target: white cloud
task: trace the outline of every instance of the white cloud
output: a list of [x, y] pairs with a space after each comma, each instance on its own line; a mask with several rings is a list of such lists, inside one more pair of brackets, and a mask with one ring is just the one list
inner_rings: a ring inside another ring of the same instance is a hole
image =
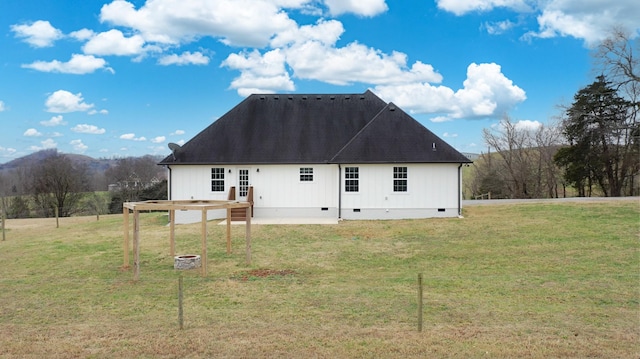
[[150, 140], [153, 143], [163, 143], [166, 139], [166, 137], [164, 136], [158, 136]]
[[233, 80], [230, 87], [237, 89], [240, 96], [247, 96], [253, 93], [271, 93], [277, 91], [291, 91], [296, 89], [285, 68], [285, 59], [284, 55], [278, 48], [262, 55], [256, 50], [249, 53], [230, 54], [223, 62], [221, 66], [224, 66], [241, 71], [241, 75]]
[[120, 136], [120, 139], [138, 141], [146, 141], [146, 138], [142, 136], [140, 137], [135, 137], [135, 134], [133, 133], [128, 133]]
[[533, 37], [548, 38], [559, 36], [569, 36], [584, 40], [587, 46], [592, 46], [605, 39], [614, 27], [621, 27], [636, 34], [640, 27], [640, 8], [636, 0], [598, 1], [587, 2], [576, 0], [551, 0], [544, 4], [537, 18], [539, 27], [538, 31], [528, 33], [524, 35], [525, 40]]
[[141, 55], [144, 51], [143, 46], [145, 41], [141, 35], [134, 35], [130, 37], [125, 37], [123, 33], [119, 30], [113, 29], [108, 31], [97, 34], [92, 38], [83, 46], [83, 50], [86, 54], [90, 54], [106, 56], [108, 55], [125, 56]]
[[59, 113], [65, 113], [81, 111], [87, 111], [95, 106], [94, 105], [85, 103], [81, 93], [76, 94], [63, 90], [56, 91], [48, 97], [45, 103], [48, 112]]
[[185, 131], [183, 130], [177, 130], [175, 131], [169, 135], [184, 135], [185, 133]]
[[51, 47], [55, 41], [63, 37], [63, 33], [51, 25], [49, 21], [39, 20], [29, 24], [13, 25], [9, 28], [14, 32], [16, 37], [24, 39], [24, 41], [34, 47]]
[[92, 115], [98, 114], [107, 115], [109, 113], [108, 110], [103, 109], [99, 110], [96, 110], [94, 109], [87, 112], [89, 113], [87, 114]]
[[489, 11], [495, 8], [505, 8], [522, 12], [531, 10], [531, 3], [535, 3], [535, 0], [436, 0], [437, 5], [440, 9], [451, 12], [459, 16], [471, 12], [478, 12]]
[[440, 122], [457, 118], [479, 118], [500, 115], [526, 99], [525, 91], [517, 86], [501, 72], [501, 67], [496, 64], [478, 64], [472, 63], [467, 70], [467, 78], [463, 84], [463, 88], [456, 91], [444, 86], [434, 86], [428, 83], [411, 83], [388, 86], [377, 86], [374, 91], [387, 101], [392, 101], [401, 107], [416, 113], [441, 113], [446, 115], [433, 118], [432, 122]]
[[542, 123], [538, 121], [524, 120], [520, 120], [516, 123], [515, 124], [515, 128], [519, 130], [523, 130], [534, 131], [538, 129], [543, 125]]
[[80, 139], [76, 139], [78, 140], [74, 140], [70, 141], [70, 145], [72, 145], [75, 152], [76, 151], [78, 153], [84, 153], [88, 148], [88, 146], [83, 143]]
[[73, 54], [71, 59], [67, 62], [62, 62], [55, 60], [49, 62], [41, 61], [36, 61], [30, 64], [24, 64], [20, 67], [29, 68], [43, 72], [52, 72], [72, 74], [85, 74], [92, 73], [99, 69], [104, 69], [114, 74], [114, 70], [106, 66], [107, 62], [101, 58], [97, 58], [92, 55]]
[[132, 3], [122, 0], [115, 0], [101, 8], [100, 20], [114, 25], [127, 27], [139, 32], [146, 41], [172, 45], [192, 41], [200, 37], [207, 36], [218, 38], [226, 45], [258, 47], [266, 46], [273, 35], [296, 25], [282, 9], [286, 7], [297, 8], [309, 1], [237, 0], [228, 0], [206, 1], [190, 0], [186, 1], [164, 0], [148, 1], [137, 10]]
[[100, 128], [94, 125], [84, 124], [79, 124], [70, 129], [74, 132], [78, 133], [95, 134], [103, 134], [107, 131], [103, 128]]
[[6, 110], [6, 109], [5, 105], [3, 101], [0, 101], [0, 112], [2, 112]]
[[28, 128], [23, 134], [23, 136], [30, 137], [37, 137], [42, 136], [42, 133], [33, 128]]
[[498, 35], [502, 34], [515, 27], [516, 25], [517, 24], [509, 20], [503, 20], [505, 21], [493, 22], [486, 22], [483, 26], [489, 34], [494, 35]]
[[52, 139], [50, 138], [43, 141], [41, 141], [41, 146], [30, 146], [29, 149], [33, 151], [39, 151], [45, 149], [55, 148], [57, 147], [57, 143]]
[[387, 11], [388, 8], [384, 0], [325, 0], [324, 2], [328, 7], [331, 14], [335, 16], [347, 13], [352, 13], [357, 15], [371, 17]]
[[210, 59], [206, 56], [200, 52], [196, 52], [192, 53], [187, 51], [179, 55], [174, 54], [168, 55], [162, 57], [158, 60], [158, 64], [167, 66], [168, 65], [206, 65], [209, 63]]
[[451, 133], [445, 132], [444, 134], [443, 132], [443, 137], [448, 138], [454, 138], [458, 137], [458, 134], [456, 133]]
[[50, 120], [46, 121], [41, 121], [40, 123], [41, 125], [50, 127], [57, 126], [66, 125], [67, 123], [63, 120], [63, 116], [62, 115], [58, 115], [50, 118]]
[[83, 29], [79, 30], [69, 33], [70, 37], [75, 39], [79, 41], [86, 41], [90, 39], [96, 35], [94, 31], [89, 29]]
[[[551, 38], [561, 36], [568, 36], [583, 40], [587, 46], [592, 46], [605, 38], [613, 27], [621, 27], [632, 33], [636, 33], [640, 28], [640, 7], [637, 0], [592, 0], [588, 1], [580, 0], [436, 0], [438, 7], [443, 10], [461, 16], [471, 12], [483, 12], [503, 8], [516, 12], [518, 16], [535, 16], [538, 24], [538, 29], [530, 31], [523, 35], [523, 39], [528, 40], [535, 38]], [[485, 23], [485, 28], [490, 33], [497, 34], [518, 25], [508, 20], [495, 23]]]

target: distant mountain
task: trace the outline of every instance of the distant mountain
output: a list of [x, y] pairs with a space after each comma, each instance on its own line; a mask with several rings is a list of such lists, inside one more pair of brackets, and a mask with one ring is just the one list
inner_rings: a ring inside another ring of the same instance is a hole
[[[12, 170], [12, 169], [28, 167], [32, 165], [37, 164], [45, 159], [58, 153], [56, 149], [49, 149], [47, 150], [43, 150], [21, 157], [0, 165], [0, 171]], [[76, 154], [68, 154], [60, 153], [71, 159], [72, 162], [87, 165], [88, 169], [93, 172], [102, 172], [117, 163], [115, 159], [95, 159], [88, 156]]]

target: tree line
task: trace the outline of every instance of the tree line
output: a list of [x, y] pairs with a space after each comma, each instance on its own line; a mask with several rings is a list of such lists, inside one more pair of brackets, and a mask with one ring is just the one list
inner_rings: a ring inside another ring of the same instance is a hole
[[[0, 174], [0, 183], [1, 208], [6, 218], [50, 217], [56, 216], [65, 217], [81, 214], [88, 215], [97, 215], [109, 213], [122, 213], [122, 202], [167, 198], [167, 185], [164, 170], [157, 165], [157, 159], [151, 156], [122, 158], [115, 161], [114, 165], [101, 172], [91, 171], [86, 163], [75, 161], [68, 155], [60, 153], [56, 150], [47, 150], [40, 159]], [[106, 184], [110, 184], [108, 192]]]
[[523, 127], [506, 115], [496, 127], [483, 130], [483, 139], [493, 152], [489, 151], [473, 163], [471, 179], [467, 184], [467, 192], [478, 194], [491, 193], [493, 198], [548, 198], [568, 196], [629, 196], [640, 195], [640, 125], [637, 114], [640, 108], [640, 72], [634, 52], [638, 52], [639, 39], [634, 39], [621, 29], [614, 29], [608, 38], [593, 51], [595, 68], [598, 74], [592, 83], [577, 91], [570, 105], [561, 106], [562, 112], [558, 120], [546, 126], [541, 126], [534, 129]]

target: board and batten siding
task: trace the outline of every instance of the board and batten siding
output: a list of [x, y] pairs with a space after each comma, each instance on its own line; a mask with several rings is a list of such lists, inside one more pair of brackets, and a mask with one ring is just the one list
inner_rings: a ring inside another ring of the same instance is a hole
[[[391, 219], [445, 217], [457, 217], [461, 186], [458, 173], [460, 164], [448, 164], [366, 164], [339, 165], [333, 164], [293, 165], [243, 165], [239, 166], [207, 165], [189, 165], [171, 166], [170, 185], [171, 200], [203, 199], [208, 200], [226, 200], [231, 186], [238, 186], [238, 174], [240, 169], [248, 169], [250, 185], [254, 187], [254, 217], [260, 218], [295, 217], [358, 219]], [[407, 192], [393, 192], [393, 167], [407, 167]], [[358, 167], [359, 192], [345, 192], [345, 171], [346, 167]], [[224, 168], [225, 180], [223, 192], [211, 192], [211, 171], [213, 167]], [[176, 223], [191, 223], [200, 221], [201, 214], [196, 211], [177, 211]], [[313, 168], [313, 181], [300, 181], [300, 168]], [[225, 218], [226, 211], [208, 211], [208, 219]]]
[[[395, 219], [441, 217], [453, 217], [458, 216], [458, 201], [461, 187], [459, 181], [458, 172], [459, 164], [375, 164], [371, 165], [345, 164], [342, 168], [342, 198], [341, 219]], [[358, 167], [359, 177], [359, 192], [345, 192], [344, 185], [346, 167]], [[393, 167], [407, 167], [407, 192], [394, 192], [393, 183]]]

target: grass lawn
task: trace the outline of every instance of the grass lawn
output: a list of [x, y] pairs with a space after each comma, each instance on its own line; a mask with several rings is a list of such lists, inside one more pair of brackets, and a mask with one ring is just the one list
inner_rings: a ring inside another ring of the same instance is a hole
[[[640, 358], [640, 206], [636, 200], [590, 203], [551, 203], [465, 207], [464, 218], [391, 221], [346, 221], [336, 225], [253, 225], [252, 266], [244, 264], [244, 226], [233, 226], [233, 254], [226, 255], [225, 227], [209, 223], [208, 276], [203, 279], [197, 270], [175, 271], [170, 257], [166, 214], [150, 213], [141, 215], [141, 280], [134, 283], [131, 269], [122, 269], [122, 215], [62, 218], [58, 229], [54, 219], [7, 220], [6, 240], [0, 243], [0, 357], [65, 358], [175, 358], [179, 357], [288, 358]], [[176, 226], [177, 254], [200, 254], [200, 224]], [[423, 331], [417, 331], [417, 274], [423, 273], [424, 289]], [[184, 277], [184, 329], [178, 329], [178, 276]]]

